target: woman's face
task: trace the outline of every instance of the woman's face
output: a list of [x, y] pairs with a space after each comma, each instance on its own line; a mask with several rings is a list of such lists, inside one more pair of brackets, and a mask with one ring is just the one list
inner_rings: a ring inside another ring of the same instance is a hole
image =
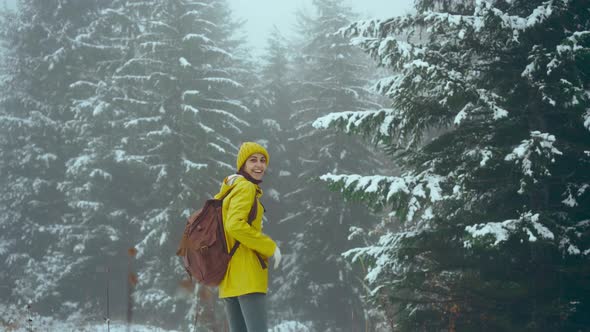
[[255, 179], [257, 180], [261, 180], [265, 173], [267, 166], [267, 161], [264, 155], [259, 153], [255, 153], [248, 157], [244, 165], [244, 171]]

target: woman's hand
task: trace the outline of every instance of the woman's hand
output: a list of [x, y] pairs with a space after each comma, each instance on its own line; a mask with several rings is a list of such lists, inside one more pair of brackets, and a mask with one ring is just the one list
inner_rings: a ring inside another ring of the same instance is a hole
[[279, 247], [277, 246], [275, 250], [275, 251], [271, 257], [271, 258], [274, 262], [273, 268], [276, 269], [277, 269], [280, 263], [282, 256]]

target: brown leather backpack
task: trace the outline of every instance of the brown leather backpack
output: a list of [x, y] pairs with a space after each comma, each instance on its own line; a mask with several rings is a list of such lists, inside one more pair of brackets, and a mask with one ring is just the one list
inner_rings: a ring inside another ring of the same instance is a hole
[[[209, 286], [218, 286], [223, 279], [227, 270], [228, 265], [231, 258], [240, 245], [239, 241], [236, 242], [228, 254], [227, 249], [227, 243], [224, 232], [222, 214], [222, 205], [223, 199], [229, 194], [229, 190], [225, 196], [220, 199], [211, 199], [207, 200], [202, 208], [194, 213], [189, 217], [178, 249], [176, 255], [182, 257], [182, 261], [185, 268], [190, 277], [195, 279], [200, 283]], [[248, 217], [248, 223], [251, 224], [255, 218], [257, 213], [257, 203], [255, 199]], [[258, 258], [265, 269], [266, 265], [258, 254]]]

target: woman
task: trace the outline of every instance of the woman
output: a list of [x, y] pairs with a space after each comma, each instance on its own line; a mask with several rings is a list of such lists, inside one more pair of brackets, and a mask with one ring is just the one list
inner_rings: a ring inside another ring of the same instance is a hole
[[[240, 245], [229, 262], [227, 272], [219, 287], [219, 297], [224, 299], [226, 311], [231, 332], [267, 332], [266, 294], [268, 289], [268, 271], [266, 264], [271, 256], [274, 262], [274, 268], [278, 267], [281, 257], [280, 251], [276, 244], [269, 236], [262, 233], [262, 221], [264, 209], [259, 200], [263, 192], [259, 187], [268, 165], [269, 155], [265, 148], [255, 142], [245, 142], [241, 146], [237, 156], [237, 173], [226, 178], [223, 183], [220, 191], [216, 198], [220, 198], [230, 191], [224, 199], [222, 207], [223, 221], [228, 250], [234, 246], [235, 242], [239, 241]], [[251, 224], [248, 224], [249, 216], [254, 204], [256, 204], [256, 213]]]

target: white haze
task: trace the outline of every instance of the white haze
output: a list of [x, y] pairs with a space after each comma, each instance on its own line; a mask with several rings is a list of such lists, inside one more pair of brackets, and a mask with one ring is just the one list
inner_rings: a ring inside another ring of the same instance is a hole
[[[266, 45], [267, 38], [275, 25], [284, 36], [290, 36], [293, 32], [296, 17], [295, 12], [300, 9], [311, 11], [313, 0], [287, 0], [283, 1], [271, 0], [228, 0], [236, 18], [245, 20], [244, 33], [250, 47], [255, 55], [262, 53]], [[353, 10], [364, 18], [383, 18], [402, 15], [410, 12], [412, 8], [413, 0], [344, 0], [345, 4], [350, 6]], [[7, 7], [12, 9], [16, 8], [16, 4], [17, 0], [3, 0]]]
[[[311, 13], [313, 0], [290, 0], [286, 1], [268, 0], [228, 0], [234, 13], [237, 18], [246, 20], [244, 27], [247, 39], [255, 54], [262, 52], [266, 45], [267, 38], [275, 25], [284, 36], [289, 36], [293, 33], [296, 16], [295, 14], [298, 9], [303, 9]], [[364, 18], [382, 18], [403, 15], [411, 11], [413, 0], [344, 0], [344, 3], [350, 7]]]

